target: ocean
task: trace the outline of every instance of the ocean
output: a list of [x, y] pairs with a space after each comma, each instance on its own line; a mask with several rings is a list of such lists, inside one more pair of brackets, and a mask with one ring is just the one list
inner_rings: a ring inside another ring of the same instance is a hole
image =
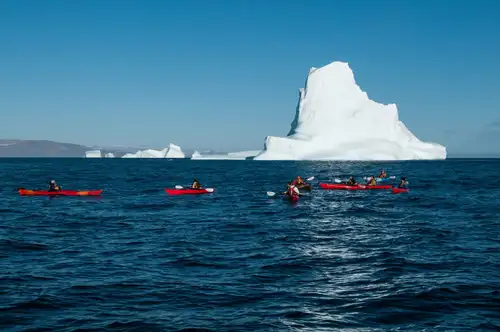
[[[0, 331], [311, 331], [483, 331], [500, 329], [500, 191], [498, 184], [500, 159], [452, 159], [444, 161], [384, 162], [291, 162], [89, 159], [0, 159], [2, 182], [0, 200]], [[319, 188], [318, 182], [331, 182], [338, 177], [376, 175], [382, 167], [391, 175], [408, 177], [411, 189], [410, 193], [394, 194], [389, 191], [326, 191]], [[52, 178], [66, 189], [104, 189], [102, 197], [20, 197], [16, 188], [44, 188]], [[267, 197], [266, 191], [280, 192], [297, 175], [307, 178], [313, 176], [314, 190], [295, 204]], [[197, 196], [168, 196], [163, 189], [177, 185], [187, 186], [196, 178], [204, 185], [215, 188], [215, 193]]]

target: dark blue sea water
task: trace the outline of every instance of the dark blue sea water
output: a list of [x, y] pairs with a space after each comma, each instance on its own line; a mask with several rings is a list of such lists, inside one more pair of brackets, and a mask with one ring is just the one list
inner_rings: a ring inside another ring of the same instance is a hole
[[[500, 324], [500, 160], [454, 160], [427, 162], [378, 163], [198, 161], [83, 159], [0, 159], [2, 181], [0, 200], [0, 331], [7, 331], [302, 331], [384, 331], [388, 330], [419, 331], [500, 330]], [[382, 166], [392, 175], [406, 175], [413, 190], [409, 193], [395, 195], [387, 191], [322, 191], [316, 184], [351, 174], [361, 176], [378, 172]], [[16, 187], [41, 188], [53, 177], [67, 189], [104, 189], [103, 197], [19, 197]], [[313, 193], [294, 204], [267, 198], [266, 191], [278, 191], [296, 175], [315, 176]], [[171, 197], [165, 194], [162, 188], [189, 184], [193, 178], [217, 190], [212, 195]]]

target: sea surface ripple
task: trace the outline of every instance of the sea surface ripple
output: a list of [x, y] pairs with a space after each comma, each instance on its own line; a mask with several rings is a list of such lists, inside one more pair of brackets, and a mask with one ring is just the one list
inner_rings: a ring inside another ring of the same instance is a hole
[[[459, 160], [382, 163], [354, 162], [286, 162], [80, 159], [1, 159], [0, 166], [3, 182], [0, 198], [0, 331], [257, 331], [431, 331], [500, 330], [500, 190], [497, 182], [500, 160]], [[323, 191], [317, 184], [353, 174], [359, 177], [378, 172], [381, 167], [391, 175], [407, 175], [412, 189], [410, 193], [396, 195], [388, 191]], [[104, 189], [103, 197], [20, 197], [16, 191], [17, 187], [42, 188], [52, 177], [67, 189]], [[280, 192], [295, 175], [315, 176], [313, 193], [294, 204], [266, 197], [266, 191]], [[217, 190], [214, 194], [195, 196], [168, 196], [162, 188], [189, 184], [194, 178]]]

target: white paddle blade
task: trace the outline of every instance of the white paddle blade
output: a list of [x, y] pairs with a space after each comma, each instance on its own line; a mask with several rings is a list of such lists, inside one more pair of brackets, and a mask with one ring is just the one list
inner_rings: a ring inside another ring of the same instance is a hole
[[214, 192], [214, 188], [205, 188], [206, 191], [210, 193]]
[[311, 181], [315, 179], [315, 178], [313, 175], [311, 178], [310, 176], [307, 180], [307, 181]]
[[176, 184], [175, 189], [184, 189], [183, 186], [177, 185]]
[[334, 178], [334, 182], [337, 183], [342, 183], [342, 181], [341, 180], [336, 178], [335, 180]]
[[277, 194], [274, 192], [268, 191], [267, 194], [269, 197], [273, 197]]

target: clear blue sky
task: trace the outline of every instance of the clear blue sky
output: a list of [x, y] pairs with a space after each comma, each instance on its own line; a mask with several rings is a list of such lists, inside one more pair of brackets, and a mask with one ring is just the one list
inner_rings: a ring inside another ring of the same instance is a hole
[[452, 152], [500, 152], [500, 4], [493, 1], [361, 1], [229, 0], [171, 1], [85, 0], [75, 1], [1, 0], [0, 5], [0, 138], [42, 139], [100, 145], [165, 146], [170, 142], [189, 148], [235, 150], [261, 148], [267, 135], [283, 136], [287, 134], [294, 116], [299, 87], [303, 87], [309, 67], [319, 67], [336, 60], [349, 62], [362, 89], [378, 102], [398, 104], [401, 119], [420, 139], [442, 143]]

